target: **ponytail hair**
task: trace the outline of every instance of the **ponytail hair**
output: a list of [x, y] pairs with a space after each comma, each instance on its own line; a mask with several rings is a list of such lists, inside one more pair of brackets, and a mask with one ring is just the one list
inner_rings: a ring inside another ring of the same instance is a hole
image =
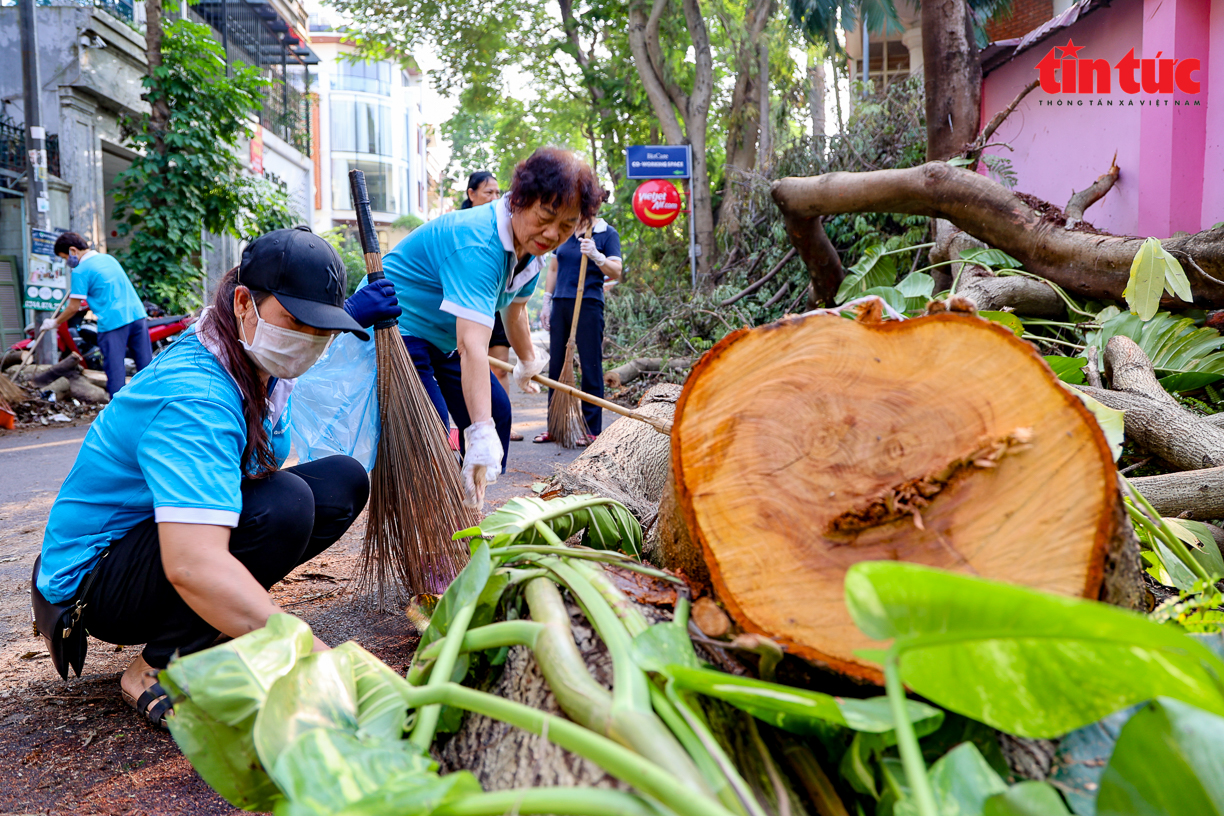
[[[238, 385], [241, 397], [243, 414], [246, 422], [246, 444], [242, 455], [241, 464], [243, 474], [251, 478], [262, 478], [276, 471], [277, 465], [265, 425], [268, 413], [268, 396], [266, 386], [259, 376], [259, 372], [247, 355], [240, 340], [238, 323], [233, 304], [238, 281], [238, 267], [225, 273], [216, 291], [212, 308], [208, 310], [201, 322], [200, 330], [206, 332], [220, 347], [223, 362]], [[257, 306], [269, 297], [272, 293], [248, 288]]]

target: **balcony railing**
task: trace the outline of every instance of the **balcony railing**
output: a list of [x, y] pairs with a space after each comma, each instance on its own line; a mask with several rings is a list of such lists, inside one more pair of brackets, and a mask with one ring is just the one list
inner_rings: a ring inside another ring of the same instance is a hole
[[[133, 0], [36, 0], [37, 6], [75, 6], [89, 8], [100, 8], [130, 24], [134, 24], [134, 9]], [[17, 0], [0, 0], [0, 7], [14, 7], [18, 5]]]
[[[26, 172], [28, 159], [26, 149], [26, 137], [24, 128], [9, 121], [0, 121], [0, 171], [5, 171], [4, 175], [17, 178]], [[60, 176], [60, 160], [58, 138], [58, 134], [49, 134], [46, 140], [48, 171], [51, 175]]]

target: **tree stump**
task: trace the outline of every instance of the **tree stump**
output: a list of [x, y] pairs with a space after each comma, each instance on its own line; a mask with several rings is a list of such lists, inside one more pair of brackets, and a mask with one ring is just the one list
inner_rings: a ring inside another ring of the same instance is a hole
[[857, 678], [880, 683], [879, 667], [853, 653], [876, 645], [857, 630], [844, 607], [842, 586], [847, 568], [861, 560], [905, 560], [1074, 596], [1098, 597], [1106, 570], [1137, 577], [1137, 550], [1120, 499], [1114, 462], [1101, 430], [1083, 403], [1059, 383], [1035, 349], [996, 324], [965, 314], [946, 313], [902, 322], [862, 323], [827, 314], [796, 318], [728, 335], [695, 365], [676, 407], [671, 444], [671, 481], [661, 500], [656, 558], [698, 583], [708, 582], [741, 628], [770, 637], [805, 659]]

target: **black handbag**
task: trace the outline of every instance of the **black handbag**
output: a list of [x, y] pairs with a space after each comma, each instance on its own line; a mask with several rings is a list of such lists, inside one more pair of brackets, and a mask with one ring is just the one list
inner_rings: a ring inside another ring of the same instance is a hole
[[75, 600], [66, 605], [50, 603], [37, 588], [38, 575], [41, 556], [35, 559], [31, 584], [31, 617], [34, 634], [42, 637], [47, 645], [51, 660], [62, 679], [67, 680], [70, 666], [80, 677], [87, 649], [87, 632], [81, 618], [86, 607], [88, 594], [103, 561], [109, 553], [109, 549], [104, 551], [83, 581]]

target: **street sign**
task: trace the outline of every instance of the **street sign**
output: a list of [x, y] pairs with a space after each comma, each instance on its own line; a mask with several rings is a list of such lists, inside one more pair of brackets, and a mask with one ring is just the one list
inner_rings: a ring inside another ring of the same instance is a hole
[[627, 179], [648, 179], [665, 178], [686, 179], [691, 177], [691, 157], [690, 146], [686, 145], [648, 146], [630, 146], [626, 150]]
[[661, 227], [669, 225], [678, 217], [681, 207], [681, 197], [674, 184], [670, 181], [662, 179], [654, 179], [643, 182], [636, 190], [633, 197], [633, 212], [642, 223], [650, 227]]
[[68, 282], [65, 272], [65, 264], [58, 259], [53, 261], [47, 257], [31, 254], [29, 258], [25, 283], [23, 290], [23, 308], [36, 310], [53, 311], [59, 308], [68, 292]]
[[44, 256], [49, 259], [54, 259], [54, 245], [60, 233], [58, 232], [34, 228], [31, 231], [31, 250], [32, 254]]

